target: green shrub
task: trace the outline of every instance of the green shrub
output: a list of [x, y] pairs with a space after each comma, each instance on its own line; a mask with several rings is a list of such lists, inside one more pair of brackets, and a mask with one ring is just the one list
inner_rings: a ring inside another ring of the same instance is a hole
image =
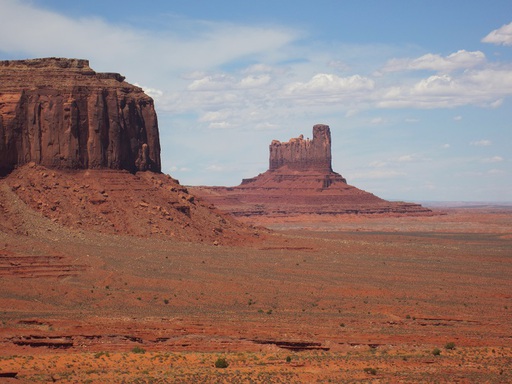
[[438, 348], [434, 348], [432, 352], [433, 355], [435, 356], [439, 356], [441, 354], [441, 350]]
[[444, 348], [448, 350], [452, 350], [455, 349], [455, 343], [453, 342], [449, 342], [445, 344]]
[[134, 353], [144, 354], [146, 352], [144, 348], [137, 346], [133, 348], [132, 351]]
[[215, 367], [218, 368], [227, 368], [229, 365], [225, 357], [219, 357], [215, 362]]
[[286, 362], [289, 363], [293, 360], [292, 359], [291, 356], [287, 356], [286, 358]]

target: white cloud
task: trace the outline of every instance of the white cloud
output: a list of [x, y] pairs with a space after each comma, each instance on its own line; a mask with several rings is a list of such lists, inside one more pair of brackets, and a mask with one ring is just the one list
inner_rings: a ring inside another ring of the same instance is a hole
[[508, 46], [512, 45], [512, 21], [511, 23], [504, 25], [498, 29], [492, 31], [486, 36], [482, 40], [482, 42]]
[[500, 156], [492, 156], [494, 157], [483, 159], [484, 164], [485, 163], [494, 163], [503, 162], [504, 160], [504, 158]]
[[501, 106], [503, 103], [503, 99], [501, 98], [489, 103], [488, 106], [488, 107], [493, 109], [501, 107]]
[[403, 155], [398, 158], [398, 162], [411, 162], [415, 160], [415, 157], [412, 155]]
[[406, 108], [410, 107], [421, 108], [451, 108], [466, 105], [476, 105], [488, 107], [499, 106], [503, 97], [512, 95], [512, 67], [504, 66], [488, 66], [487, 68], [468, 70], [460, 74], [436, 74], [420, 80], [412, 84], [392, 86], [382, 91], [382, 96], [375, 101], [377, 106], [383, 108]]
[[214, 164], [213, 164], [206, 167], [206, 170], [216, 172], [221, 172], [225, 170], [224, 167]]
[[462, 120], [462, 116], [458, 115], [452, 118], [454, 119], [452, 120], [456, 121], [460, 121]]
[[391, 72], [407, 70], [429, 70], [443, 72], [448, 72], [460, 69], [467, 69], [482, 64], [486, 61], [485, 55], [479, 51], [469, 52], [464, 50], [460, 50], [445, 57], [435, 54], [430, 53], [415, 59], [393, 59], [389, 61], [382, 70], [384, 72]]
[[184, 167], [170, 166], [169, 169], [170, 172], [190, 172], [191, 170], [190, 168], [186, 167]]
[[[298, 39], [300, 35], [297, 31], [279, 26], [255, 26], [221, 22], [208, 22], [189, 19], [183, 21], [176, 28], [171, 20], [162, 30], [155, 31], [140, 29], [121, 24], [113, 24], [99, 18], [73, 18], [37, 7], [31, 2], [12, 0], [2, 0], [2, 9], [0, 13], [0, 36], [10, 36], [0, 39], [0, 51], [21, 53], [39, 57], [50, 56], [75, 57], [89, 59], [94, 69], [105, 71], [121, 71], [130, 78], [136, 74], [136, 80], [148, 84], [152, 87], [162, 81], [162, 74], [199, 71], [210, 68], [244, 57], [257, 54], [267, 57], [274, 55], [278, 57], [283, 56], [282, 47]], [[186, 23], [185, 32], [179, 28]]]
[[378, 168], [386, 166], [388, 163], [384, 161], [377, 160], [370, 163], [369, 166]]
[[450, 148], [451, 147], [450, 144], [446, 143], [446, 144], [441, 145], [441, 148], [446, 149]]
[[481, 139], [483, 140], [473, 141], [469, 144], [472, 146], [491, 146], [492, 144], [491, 140]]
[[315, 75], [307, 82], [296, 82], [286, 85], [284, 89], [284, 94], [292, 96], [296, 95], [299, 96], [337, 95], [348, 94], [352, 92], [373, 90], [374, 86], [374, 81], [368, 78], [357, 75], [346, 77], [340, 77], [333, 74], [320, 73]]
[[279, 127], [279, 125], [277, 124], [271, 123], [267, 121], [263, 121], [265, 122], [258, 123], [256, 124], [255, 129], [259, 131], [274, 130], [278, 129]]
[[[361, 74], [344, 76], [328, 73], [330, 67], [340, 71], [349, 71], [348, 64], [333, 58], [331, 53], [311, 48], [306, 53], [293, 45], [304, 33], [279, 26], [237, 25], [232, 23], [210, 22], [186, 19], [180, 20], [180, 26], [187, 25], [184, 32], [170, 22], [157, 32], [108, 22], [99, 18], [73, 18], [39, 8], [31, 3], [13, 0], [3, 0], [0, 16], [0, 36], [9, 36], [9, 39], [0, 39], [0, 52], [26, 52], [31, 56], [52, 56], [90, 58], [92, 67], [99, 71], [117, 71], [126, 76], [128, 82], [139, 81], [156, 102], [158, 111], [176, 114], [185, 113], [197, 115], [200, 123], [220, 125], [221, 120], [211, 121], [210, 111], [231, 109], [229, 127], [250, 123], [252, 127], [263, 126], [270, 121], [286, 121], [293, 117], [314, 113], [322, 114], [345, 113], [349, 117], [367, 108], [450, 108], [466, 105], [476, 105], [494, 108], [501, 106], [504, 99], [512, 94], [512, 67], [490, 65], [482, 52], [461, 50], [446, 56], [429, 54], [413, 59], [395, 59], [386, 64], [387, 73], [402, 70], [425, 69], [440, 71], [435, 75], [421, 79], [409, 77], [405, 80], [396, 77], [375, 79]], [[236, 70], [218, 70], [222, 67], [248, 58], [254, 63], [245, 67], [235, 65]], [[297, 59], [297, 63], [275, 64], [291, 57]], [[360, 54], [363, 48], [351, 47]]]
[[434, 75], [422, 80], [415, 85], [412, 89], [412, 93], [417, 94], [448, 94], [452, 93], [459, 87], [456, 81], [451, 77], [445, 74], [443, 75]]
[[229, 119], [232, 114], [230, 110], [229, 110], [223, 109], [225, 110], [217, 110], [204, 113], [199, 119], [199, 121], [204, 122], [214, 122], [223, 121]]
[[225, 74], [218, 74], [213, 76], [206, 76], [195, 80], [188, 86], [188, 90], [197, 91], [217, 91], [229, 89], [232, 89], [234, 85], [234, 78]]
[[162, 90], [154, 88], [148, 87], [134, 83], [134, 85], [139, 87], [143, 89], [144, 92], [155, 100], [157, 101], [163, 97], [164, 96], [164, 92]]
[[327, 65], [328, 67], [336, 69], [336, 70], [341, 72], [345, 72], [350, 70], [350, 66], [344, 62], [339, 60], [330, 60]]
[[271, 79], [271, 78], [267, 73], [263, 75], [256, 76], [252, 75], [248, 76], [240, 80], [238, 84], [239, 87], [244, 88], [254, 88], [261, 87], [269, 83]]
[[375, 125], [380, 125], [384, 123], [385, 123], [385, 119], [381, 117], [375, 117], [370, 120], [370, 124]]
[[232, 123], [227, 121], [220, 121], [218, 122], [213, 122], [209, 124], [209, 128], [216, 129], [227, 129], [232, 128]]

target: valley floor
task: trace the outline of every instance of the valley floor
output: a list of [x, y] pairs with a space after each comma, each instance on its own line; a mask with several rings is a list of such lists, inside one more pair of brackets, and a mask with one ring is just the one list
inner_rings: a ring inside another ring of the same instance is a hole
[[[0, 229], [0, 377], [6, 382], [80, 382], [101, 383], [218, 382], [243, 383], [356, 382], [407, 383], [416, 382], [504, 383], [512, 381], [512, 210], [508, 209], [447, 209], [444, 215], [422, 218], [372, 218], [350, 217], [331, 222], [290, 220], [286, 223], [262, 223], [277, 230], [263, 240], [240, 246], [223, 246], [72, 231], [43, 220], [28, 232]], [[227, 359], [228, 368], [214, 367], [219, 357]]]

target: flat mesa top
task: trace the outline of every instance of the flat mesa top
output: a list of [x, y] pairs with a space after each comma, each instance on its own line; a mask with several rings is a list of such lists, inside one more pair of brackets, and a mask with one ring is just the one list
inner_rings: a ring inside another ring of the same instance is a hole
[[[0, 61], [0, 75], [2, 78], [1, 91], [16, 91], [22, 89], [37, 87], [44, 87], [49, 88], [60, 87], [66, 85], [75, 85], [74, 81], [79, 81], [86, 85], [100, 84], [107, 82], [109, 86], [115, 86], [116, 83], [123, 83], [126, 78], [118, 73], [99, 73], [90, 68], [89, 64], [89, 60], [81, 59], [53, 58], [43, 58], [20, 60], [10, 60]], [[30, 76], [30, 82], [27, 82], [27, 76]], [[128, 85], [124, 82], [123, 86]], [[68, 83], [71, 79], [72, 83]], [[139, 87], [131, 86], [135, 88]]]

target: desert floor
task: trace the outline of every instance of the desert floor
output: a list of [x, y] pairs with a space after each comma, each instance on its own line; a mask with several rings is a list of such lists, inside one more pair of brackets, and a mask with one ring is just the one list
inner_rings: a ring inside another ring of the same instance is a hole
[[[477, 207], [442, 210], [446, 214], [428, 217], [392, 218], [345, 217], [327, 222], [305, 217], [279, 222], [259, 222], [275, 230], [258, 243], [229, 246], [147, 239], [69, 230], [42, 219], [29, 234], [0, 231], [0, 378], [0, 382], [119, 383], [195, 383], [204, 382], [257, 383], [365, 382], [394, 383], [440, 382], [477, 383], [512, 383], [512, 207]], [[227, 369], [214, 366], [218, 358], [226, 358]]]

